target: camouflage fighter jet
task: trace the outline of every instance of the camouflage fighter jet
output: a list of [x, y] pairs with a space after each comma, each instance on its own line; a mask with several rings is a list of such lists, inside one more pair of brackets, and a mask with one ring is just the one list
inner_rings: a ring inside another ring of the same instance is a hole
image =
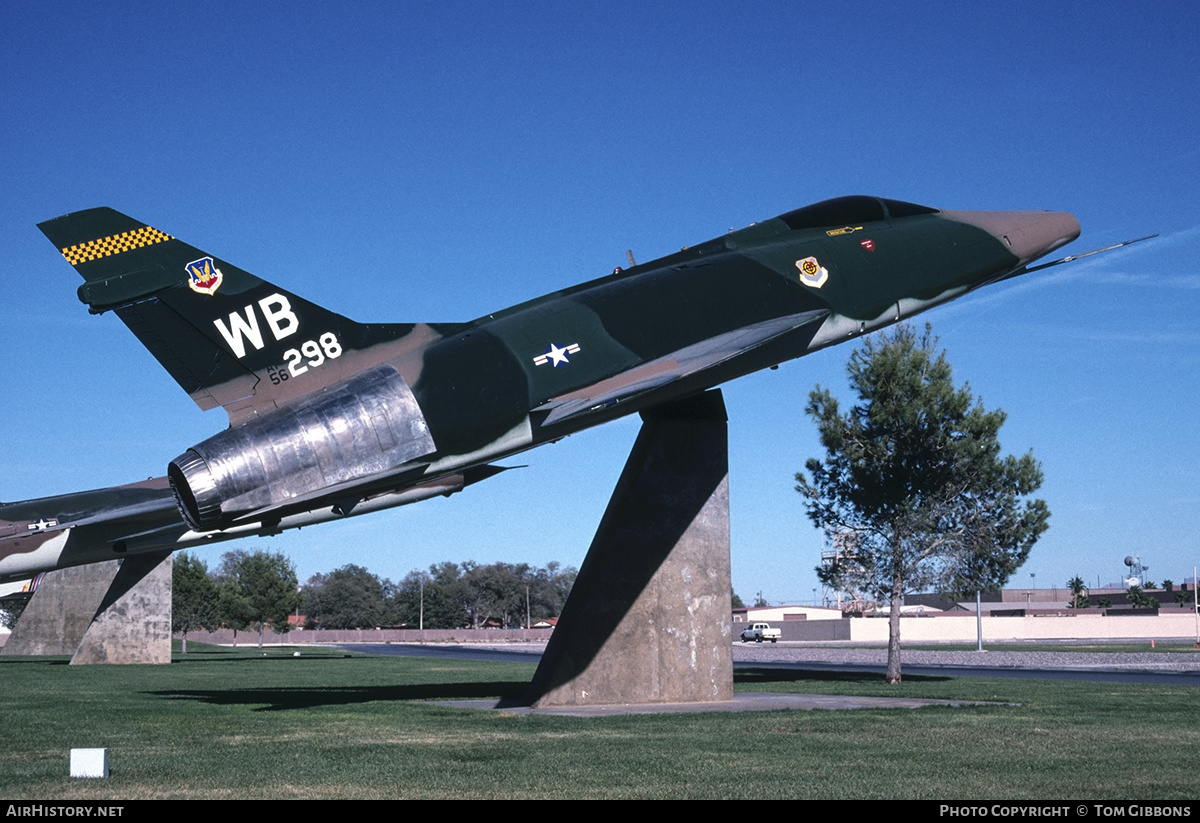
[[165, 477], [123, 486], [0, 506], [0, 580], [17, 579], [52, 569], [285, 529], [370, 512], [456, 491], [503, 470], [495, 461], [575, 432], [871, 332], [978, 288], [1032, 270], [1031, 262], [1075, 239], [1081, 230], [1074, 216], [1056, 211], [947, 211], [871, 196], [847, 196], [810, 205], [652, 261], [461, 324], [360, 324], [326, 310], [148, 225], [104, 207], [44, 221], [39, 227], [85, 281], [77, 293], [93, 314], [114, 311], [201, 408], [224, 407], [231, 425], [171, 460]]

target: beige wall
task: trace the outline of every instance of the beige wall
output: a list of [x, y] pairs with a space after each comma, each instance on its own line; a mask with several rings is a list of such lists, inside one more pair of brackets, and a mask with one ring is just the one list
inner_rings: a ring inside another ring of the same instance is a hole
[[[1196, 619], [1192, 613], [1176, 615], [1142, 616], [1113, 616], [1091, 615], [1007, 617], [982, 617], [984, 641], [1084, 639], [1115, 639], [1146, 640], [1172, 638], [1192, 639], [1196, 638]], [[975, 614], [930, 618], [903, 618], [901, 625], [901, 635], [906, 643], [944, 641], [975, 642], [977, 635]], [[853, 641], [886, 643], [888, 638], [888, 620], [884, 618], [848, 619]]]

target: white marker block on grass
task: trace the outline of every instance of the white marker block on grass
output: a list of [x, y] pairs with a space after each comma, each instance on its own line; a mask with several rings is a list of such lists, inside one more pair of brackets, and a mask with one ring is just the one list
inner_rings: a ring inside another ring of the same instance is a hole
[[70, 777], [75, 778], [107, 778], [109, 774], [107, 748], [94, 748], [86, 749], [80, 748], [71, 750], [70, 759]]

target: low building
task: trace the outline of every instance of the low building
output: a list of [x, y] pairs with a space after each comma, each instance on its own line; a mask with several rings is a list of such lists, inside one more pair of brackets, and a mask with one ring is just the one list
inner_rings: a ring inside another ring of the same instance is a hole
[[841, 619], [843, 615], [839, 609], [833, 608], [793, 605], [783, 605], [779, 606], [753, 607], [733, 608], [733, 620], [734, 624], [759, 622], [780, 623], [792, 621], [815, 620], [828, 620]]

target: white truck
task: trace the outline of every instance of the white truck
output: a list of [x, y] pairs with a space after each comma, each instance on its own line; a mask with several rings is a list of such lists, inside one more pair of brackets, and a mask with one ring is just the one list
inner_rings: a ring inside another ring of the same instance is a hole
[[741, 632], [741, 638], [742, 642], [748, 642], [752, 640], [759, 643], [768, 640], [773, 643], [777, 642], [781, 636], [781, 630], [771, 628], [768, 623], [762, 622], [755, 623], [749, 628]]

